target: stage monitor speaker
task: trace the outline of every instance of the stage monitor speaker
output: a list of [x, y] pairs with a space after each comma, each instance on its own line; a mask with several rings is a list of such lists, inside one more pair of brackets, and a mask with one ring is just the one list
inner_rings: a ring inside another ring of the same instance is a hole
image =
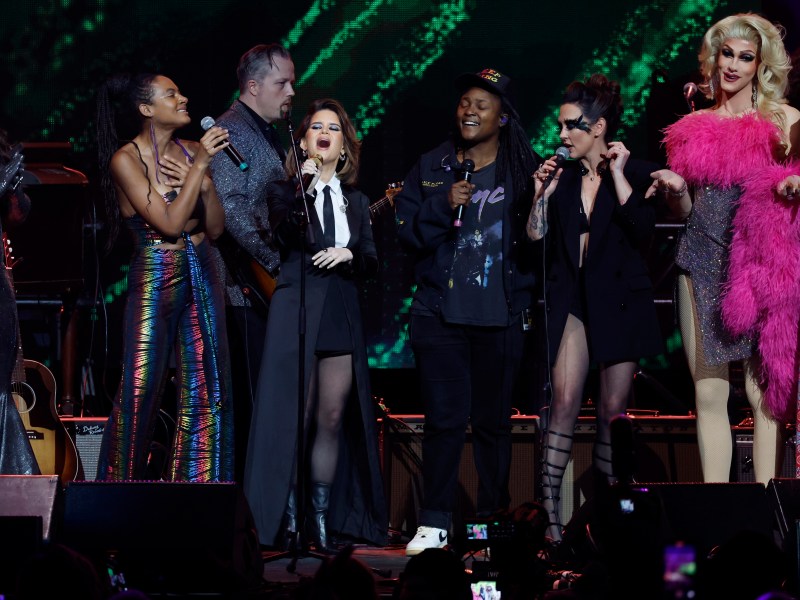
[[[678, 416], [644, 416], [629, 415], [634, 425], [636, 456], [635, 480], [641, 482], [702, 482], [702, 472], [697, 444], [695, 417]], [[592, 454], [596, 431], [595, 417], [580, 417], [575, 427], [573, 451], [563, 479], [559, 509], [562, 523], [568, 523], [577, 509], [593, 495]]]
[[98, 560], [105, 560], [111, 555], [131, 586], [147, 592], [201, 592], [242, 590], [258, 585], [262, 579], [263, 563], [251, 514], [242, 490], [232, 483], [118, 482], [73, 482], [67, 486], [62, 542]]
[[61, 420], [74, 442], [78, 453], [79, 463], [79, 480], [94, 481], [96, 477], [101, 445], [104, 429], [108, 420], [106, 417], [99, 418], [93, 417], [88, 418], [78, 417], [62, 417]]
[[[422, 496], [422, 482], [421, 469], [424, 420], [423, 415], [392, 415], [383, 419], [381, 429], [384, 476], [391, 528], [412, 535], [417, 526], [417, 518]], [[512, 420], [512, 453], [509, 486], [512, 508], [535, 499], [537, 494], [535, 477], [539, 471], [537, 446], [538, 416], [514, 416]], [[455, 510], [453, 514], [454, 527], [460, 527], [464, 520], [475, 516], [478, 482], [473, 456], [471, 430], [467, 428], [465, 445], [459, 466], [458, 491]]]
[[41, 516], [0, 516], [0, 566], [0, 598], [5, 598], [4, 594], [8, 594], [14, 592], [20, 572], [24, 566], [43, 546], [43, 520]]
[[[732, 479], [738, 482], [755, 482], [755, 477], [753, 463], [753, 427], [732, 427], [735, 443], [733, 474]], [[787, 435], [783, 448], [783, 459], [779, 478], [795, 478], [795, 442], [794, 435]]]
[[784, 552], [792, 560], [792, 568], [790, 589], [795, 592], [800, 591], [800, 479], [794, 478], [780, 478], [771, 480], [767, 487], [767, 496], [772, 514], [775, 531]]
[[714, 547], [725, 543], [738, 533], [752, 531], [772, 539], [772, 521], [764, 485], [756, 483], [647, 483], [645, 487], [660, 498], [671, 539], [687, 543], [696, 547], [699, 557], [707, 556]]
[[0, 475], [0, 517], [40, 517], [42, 522], [42, 537], [48, 541], [57, 529], [61, 510], [60, 501], [61, 488], [58, 476], [52, 475]]

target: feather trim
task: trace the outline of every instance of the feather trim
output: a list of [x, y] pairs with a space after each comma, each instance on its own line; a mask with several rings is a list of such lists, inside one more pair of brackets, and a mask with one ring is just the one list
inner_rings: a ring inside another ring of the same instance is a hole
[[787, 420], [794, 417], [798, 372], [798, 326], [800, 322], [800, 205], [776, 194], [777, 185], [790, 175], [800, 174], [800, 162], [787, 165], [773, 165], [755, 172], [745, 181], [733, 225], [728, 278], [721, 305], [723, 322], [734, 335], [757, 333], [759, 351], [762, 361], [762, 381], [766, 384], [765, 404], [774, 417]]
[[679, 174], [691, 185], [711, 184], [723, 187], [729, 187], [742, 183], [757, 169], [762, 169], [774, 163], [773, 150], [780, 142], [780, 131], [772, 122], [761, 117], [755, 112], [732, 118], [722, 117], [712, 112], [699, 112], [689, 114], [665, 129], [665, 144], [670, 168]]

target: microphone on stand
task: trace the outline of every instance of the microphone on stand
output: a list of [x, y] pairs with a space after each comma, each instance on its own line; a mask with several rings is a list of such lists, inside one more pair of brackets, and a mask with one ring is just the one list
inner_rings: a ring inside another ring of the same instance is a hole
[[[475, 166], [474, 162], [470, 159], [465, 159], [462, 163], [462, 174], [463, 181], [470, 182]], [[457, 209], [457, 213], [453, 223], [454, 227], [462, 227], [462, 216], [464, 205], [459, 205]]]
[[694, 103], [693, 98], [698, 91], [698, 86], [693, 82], [687, 82], [683, 88], [683, 95], [688, 107], [691, 112], [695, 112], [695, 107]]
[[[305, 179], [301, 172], [301, 164], [298, 149], [298, 143], [295, 139], [294, 127], [291, 118], [291, 107], [290, 105], [285, 108], [282, 114], [287, 126], [289, 137], [292, 143], [290, 144], [295, 166], [295, 171], [300, 181], [300, 192], [302, 195], [305, 222], [309, 223], [309, 209], [306, 197], [308, 190], [305, 184]], [[307, 243], [314, 245], [315, 241], [315, 236], [312, 227], [304, 226]]]
[[[241, 155], [230, 142], [223, 150], [226, 154], [241, 171], [245, 171], [250, 167]], [[206, 116], [200, 122], [202, 129], [207, 131], [209, 129], [215, 124], [215, 120], [211, 116]]]

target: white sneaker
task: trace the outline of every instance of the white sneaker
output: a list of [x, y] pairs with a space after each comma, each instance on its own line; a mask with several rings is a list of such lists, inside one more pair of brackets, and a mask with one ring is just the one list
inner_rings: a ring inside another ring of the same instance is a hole
[[406, 556], [414, 556], [429, 548], [442, 548], [447, 545], [448, 535], [447, 530], [428, 526], [419, 526], [416, 533], [415, 537], [410, 541], [406, 547]]

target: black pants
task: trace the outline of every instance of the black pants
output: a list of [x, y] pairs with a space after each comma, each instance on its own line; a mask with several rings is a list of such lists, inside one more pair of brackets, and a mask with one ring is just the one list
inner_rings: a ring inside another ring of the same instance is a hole
[[424, 495], [419, 524], [445, 529], [449, 528], [456, 495], [459, 466], [467, 425], [471, 424], [474, 456], [479, 483], [476, 511], [488, 514], [508, 507], [510, 500], [508, 485], [511, 455], [511, 406], [514, 384], [521, 360], [524, 336], [518, 321], [508, 327], [483, 327], [445, 324], [439, 317], [413, 315], [411, 323], [411, 340], [421, 384], [421, 393], [425, 408], [425, 426], [423, 440], [423, 475]]

